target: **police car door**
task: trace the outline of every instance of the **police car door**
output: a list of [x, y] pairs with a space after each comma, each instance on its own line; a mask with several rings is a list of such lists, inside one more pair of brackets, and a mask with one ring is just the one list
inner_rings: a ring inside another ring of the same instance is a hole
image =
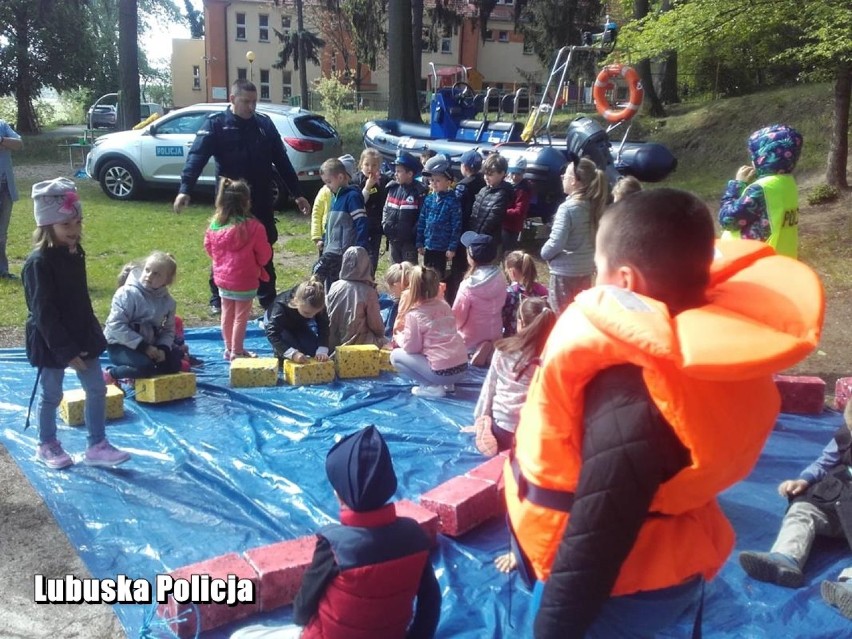
[[[157, 122], [151, 127], [141, 146], [142, 159], [140, 168], [144, 178], [157, 182], [178, 184], [188, 152], [194, 142], [197, 132], [209, 114], [208, 110], [195, 112], [183, 112], [172, 117], [167, 116]], [[198, 183], [212, 185], [215, 179], [215, 164], [211, 158], [199, 178]]]

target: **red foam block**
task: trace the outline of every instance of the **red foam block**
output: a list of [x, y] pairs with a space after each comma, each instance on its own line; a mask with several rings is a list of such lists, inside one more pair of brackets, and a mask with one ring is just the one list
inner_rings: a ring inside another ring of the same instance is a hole
[[844, 410], [850, 398], [852, 398], [852, 377], [845, 377], [837, 379], [835, 386], [835, 392], [834, 407], [838, 410]]
[[172, 622], [171, 629], [179, 637], [195, 637], [198, 623], [202, 632], [216, 628], [236, 620], [255, 614], [260, 611], [260, 579], [255, 571], [242, 556], [235, 553], [229, 553], [215, 558], [180, 568], [170, 573], [173, 578], [191, 580], [192, 575], [208, 575], [212, 578], [227, 579], [230, 574], [240, 579], [250, 579], [254, 585], [255, 602], [250, 604], [241, 603], [231, 606], [224, 603], [217, 604], [196, 602], [197, 616], [193, 611], [192, 603], [179, 603], [170, 597], [168, 603], [162, 604], [158, 607], [158, 615], [164, 618], [171, 619], [184, 618], [182, 623]]
[[495, 483], [497, 487], [500, 512], [505, 512], [505, 486], [503, 476], [504, 467], [506, 463], [506, 458], [502, 455], [497, 455], [488, 461], [483, 463], [465, 474], [469, 477], [479, 479], [489, 482]]
[[821, 378], [812, 376], [795, 376], [775, 375], [775, 381], [781, 396], [782, 402], [781, 411], [790, 413], [807, 414], [818, 414], [823, 411], [825, 399], [825, 382]]
[[436, 513], [408, 500], [401, 500], [395, 503], [395, 508], [397, 516], [402, 517], [407, 517], [415, 520], [430, 539], [431, 546], [437, 545], [437, 536], [439, 529], [439, 519]]
[[244, 557], [257, 573], [260, 580], [260, 607], [262, 611], [267, 611], [292, 603], [301, 585], [304, 573], [311, 564], [317, 540], [316, 536], [310, 535], [291, 540], [280, 542], [252, 549], [244, 553]]
[[466, 476], [457, 476], [422, 495], [420, 501], [422, 506], [438, 514], [440, 532], [449, 536], [457, 536], [463, 534], [488, 519], [500, 513], [500, 505], [496, 483]]

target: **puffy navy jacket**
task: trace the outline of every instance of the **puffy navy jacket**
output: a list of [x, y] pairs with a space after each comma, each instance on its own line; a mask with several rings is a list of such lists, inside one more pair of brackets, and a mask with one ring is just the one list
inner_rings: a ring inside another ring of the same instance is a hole
[[427, 191], [426, 187], [422, 183], [415, 181], [405, 185], [393, 181], [388, 184], [386, 201], [383, 213], [382, 226], [385, 235], [393, 242], [415, 242], [417, 224], [422, 203]]

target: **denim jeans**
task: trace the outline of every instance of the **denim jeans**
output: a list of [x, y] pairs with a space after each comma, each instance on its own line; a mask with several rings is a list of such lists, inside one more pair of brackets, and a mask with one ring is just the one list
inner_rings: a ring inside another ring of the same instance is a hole
[[9, 272], [9, 268], [6, 248], [8, 231], [10, 222], [13, 203], [8, 190], [5, 186], [0, 189], [0, 274], [5, 274]]
[[[701, 637], [700, 625], [696, 628], [704, 591], [704, 580], [700, 577], [695, 577], [679, 585], [662, 589], [609, 598], [604, 604], [598, 616], [584, 635], [588, 639], [653, 639], [659, 637]], [[541, 602], [545, 583], [537, 580], [533, 588], [532, 609], [537, 615]]]
[[173, 346], [166, 354], [166, 359], [160, 363], [156, 363], [145, 354], [121, 344], [108, 344], [107, 349], [112, 366], [108, 368], [115, 379], [130, 379], [145, 378], [157, 375], [177, 373], [181, 370], [182, 351], [177, 347]]
[[[106, 389], [99, 361], [94, 359], [85, 360], [86, 370], [76, 373], [86, 394], [84, 417], [88, 432], [88, 445], [93, 446], [105, 439], [105, 403]], [[41, 368], [39, 384], [40, 390], [36, 411], [38, 417], [40, 445], [56, 440], [56, 414], [63, 395], [63, 383], [65, 370], [56, 368]]]
[[434, 373], [425, 355], [418, 353], [408, 353], [400, 348], [395, 348], [391, 353], [391, 362], [400, 375], [412, 379], [419, 384], [430, 385], [445, 385], [457, 383], [465, 376], [466, 370], [453, 375], [444, 376]]

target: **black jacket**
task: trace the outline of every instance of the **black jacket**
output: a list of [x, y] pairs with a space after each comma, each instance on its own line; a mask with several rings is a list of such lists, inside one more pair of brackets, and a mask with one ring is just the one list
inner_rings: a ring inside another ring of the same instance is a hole
[[[298, 286], [279, 294], [267, 312], [268, 318], [265, 329], [266, 336], [273, 348], [277, 357], [283, 358], [285, 352], [291, 348], [298, 348], [297, 344], [288, 342], [282, 333], [290, 332], [295, 334], [308, 329], [310, 320], [303, 317], [296, 308], [292, 308], [290, 305]], [[327, 311], [324, 309], [314, 317], [317, 326], [319, 345], [328, 348], [329, 342], [329, 320]]]
[[478, 192], [474, 201], [468, 226], [463, 230], [470, 230], [480, 234], [488, 235], [500, 242], [503, 221], [508, 206], [514, 199], [513, 187], [504, 181], [494, 188], [486, 186]]
[[[365, 208], [370, 232], [371, 236], [382, 234], [382, 221], [383, 211], [387, 196], [387, 187], [390, 180], [386, 175], [382, 174], [379, 181], [365, 199]], [[357, 171], [352, 179], [352, 184], [356, 185], [362, 193], [366, 182], [366, 177], [361, 171]]]
[[[246, 180], [251, 188], [252, 212], [267, 228], [269, 234], [269, 224], [274, 225], [272, 192], [273, 164], [284, 182], [292, 197], [301, 197], [302, 193], [298, 178], [286, 153], [281, 136], [270, 117], [257, 111], [251, 119], [244, 119], [234, 115], [230, 107], [224, 111], [210, 115], [200, 129], [188, 154], [181, 176], [180, 193], [190, 194], [197, 180], [211, 156], [215, 159], [217, 180], [221, 177]], [[270, 237], [270, 243], [276, 241]]]
[[387, 186], [387, 195], [383, 212], [382, 223], [382, 229], [387, 238], [392, 242], [414, 243], [416, 239], [416, 230], [421, 206], [428, 189], [420, 182], [415, 180], [405, 186], [392, 180]]
[[65, 368], [72, 359], [84, 353], [86, 359], [97, 358], [106, 349], [106, 341], [101, 326], [94, 313], [88, 290], [84, 251], [80, 246], [75, 253], [69, 252], [66, 246], [34, 251], [29, 255], [22, 270], [23, 285], [28, 311], [26, 323], [26, 350], [28, 359], [32, 366], [42, 368]]
[[609, 596], [622, 566], [630, 551], [649, 512], [650, 505], [660, 485], [690, 463], [690, 455], [654, 404], [643, 381], [641, 368], [630, 365], [619, 365], [599, 373], [586, 387], [584, 401], [584, 433], [582, 449], [582, 464], [570, 518], [559, 547], [534, 625], [535, 638], [571, 639], [583, 637]]
[[843, 531], [851, 548], [852, 546], [852, 477], [849, 470], [852, 466], [852, 434], [844, 424], [838, 429], [834, 435], [840, 457], [838, 464], [821, 479], [811, 484], [802, 494], [790, 499], [790, 504], [800, 501], [807, 502], [827, 513], [835, 512], [841, 522]]
[[465, 177], [455, 185], [455, 191], [460, 203], [462, 214], [462, 231], [470, 230], [470, 219], [473, 206], [476, 196], [486, 185], [483, 174], [479, 172]]

